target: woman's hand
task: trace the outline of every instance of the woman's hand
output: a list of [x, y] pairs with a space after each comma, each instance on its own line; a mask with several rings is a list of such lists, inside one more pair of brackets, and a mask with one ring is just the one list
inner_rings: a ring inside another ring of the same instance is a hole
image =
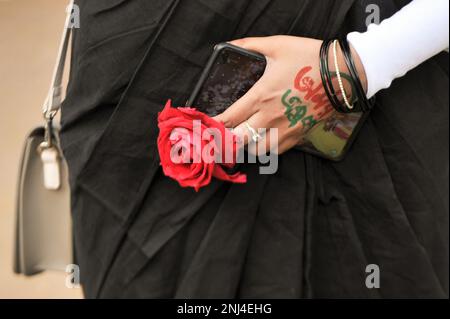
[[[262, 78], [243, 97], [221, 114], [217, 116], [215, 120], [222, 121], [227, 127], [234, 128], [234, 133], [248, 143], [251, 136], [250, 127], [256, 129], [278, 129], [278, 136], [277, 153], [282, 153], [301, 143], [308, 129], [321, 120], [325, 119], [333, 113], [333, 109], [324, 91], [319, 70], [319, 53], [322, 41], [313, 39], [288, 36], [273, 36], [257, 38], [247, 38], [229, 42], [243, 48], [261, 53], [266, 56], [267, 62], [266, 70]], [[274, 149], [273, 141], [271, 146], [266, 134], [258, 143], [266, 143], [265, 150]], [[339, 56], [341, 70], [346, 71], [345, 64]]]

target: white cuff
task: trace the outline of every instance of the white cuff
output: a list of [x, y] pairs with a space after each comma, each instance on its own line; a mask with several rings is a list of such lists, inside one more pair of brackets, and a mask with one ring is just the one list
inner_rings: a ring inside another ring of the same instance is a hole
[[414, 0], [390, 18], [385, 20], [379, 25], [371, 24], [366, 33], [353, 32], [347, 35], [347, 39], [358, 54], [365, 69], [368, 85], [367, 98], [373, 97], [380, 90], [389, 87], [394, 79], [404, 76], [410, 70], [449, 47], [449, 0]]

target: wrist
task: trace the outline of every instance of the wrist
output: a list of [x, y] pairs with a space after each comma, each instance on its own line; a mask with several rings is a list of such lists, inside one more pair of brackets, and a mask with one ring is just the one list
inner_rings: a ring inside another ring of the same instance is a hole
[[355, 63], [356, 69], [359, 75], [361, 83], [363, 87], [365, 93], [367, 94], [368, 88], [367, 76], [363, 65], [361, 59], [359, 55], [351, 44], [350, 43], [351, 53], [352, 55]]

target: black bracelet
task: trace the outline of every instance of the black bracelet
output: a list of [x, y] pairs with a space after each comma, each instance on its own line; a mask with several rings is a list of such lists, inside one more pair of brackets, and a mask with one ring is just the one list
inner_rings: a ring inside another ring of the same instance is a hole
[[352, 95], [358, 97], [354, 101], [354, 108], [350, 109], [339, 100], [333, 85], [331, 72], [329, 70], [328, 59], [329, 61], [329, 48], [335, 40], [324, 40], [320, 49], [320, 72], [323, 86], [326, 94], [331, 104], [335, 110], [341, 113], [368, 112], [372, 108], [374, 104], [372, 99], [368, 100], [364, 90], [351, 53], [350, 47], [346, 39], [338, 39], [342, 51], [347, 68], [349, 71], [352, 83]]
[[328, 64], [328, 56], [329, 48], [332, 42], [331, 40], [324, 40], [321, 47], [320, 52], [320, 72], [323, 86], [326, 94], [331, 104], [335, 110], [342, 113], [346, 111], [342, 104], [339, 100], [333, 86], [331, 74], [330, 75]]
[[333, 81], [333, 77], [330, 71], [329, 66], [329, 51], [333, 41], [329, 41], [326, 46], [325, 48], [324, 57], [325, 74], [327, 83], [330, 91], [333, 98], [333, 104], [334, 108], [338, 110], [340, 112], [346, 112], [346, 110], [342, 103], [339, 99], [337, 94], [334, 88]]

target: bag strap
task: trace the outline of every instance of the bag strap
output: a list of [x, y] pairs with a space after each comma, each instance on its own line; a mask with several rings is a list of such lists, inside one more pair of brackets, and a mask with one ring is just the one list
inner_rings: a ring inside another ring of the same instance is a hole
[[63, 77], [66, 61], [66, 59], [72, 28], [70, 24], [71, 23], [72, 13], [74, 9], [74, 0], [70, 0], [70, 2], [66, 10], [67, 14], [61, 41], [59, 48], [58, 54], [49, 91], [46, 99], [43, 106], [43, 115], [47, 122], [52, 120], [59, 110], [61, 106], [62, 100], [62, 95], [63, 91], [62, 86]]

